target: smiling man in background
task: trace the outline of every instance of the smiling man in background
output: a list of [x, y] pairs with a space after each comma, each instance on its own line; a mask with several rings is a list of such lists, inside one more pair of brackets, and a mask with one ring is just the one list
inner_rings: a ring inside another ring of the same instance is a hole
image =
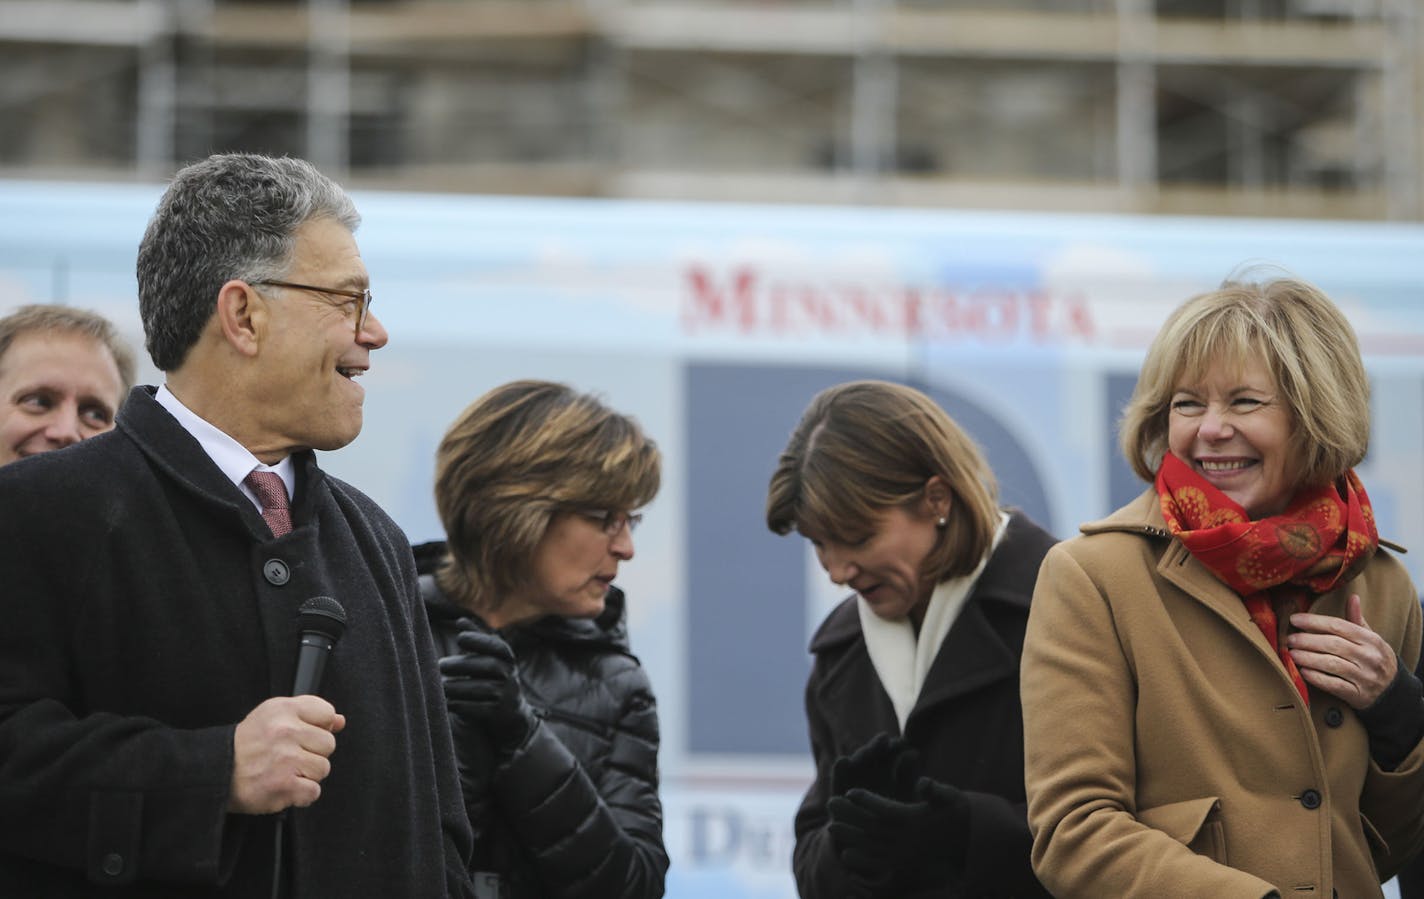
[[95, 313], [56, 305], [27, 305], [0, 319], [0, 466], [30, 455], [56, 450], [112, 429], [118, 408], [136, 379], [134, 354], [110, 322]]

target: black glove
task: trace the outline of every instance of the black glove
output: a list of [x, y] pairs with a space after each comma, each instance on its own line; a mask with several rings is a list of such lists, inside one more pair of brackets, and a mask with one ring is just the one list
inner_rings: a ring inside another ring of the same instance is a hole
[[920, 774], [919, 753], [901, 739], [881, 732], [848, 756], [837, 758], [833, 764], [830, 774], [829, 788], [832, 795], [841, 796], [851, 789], [858, 788], [882, 795], [908, 801], [914, 798], [915, 783]]
[[464, 630], [457, 637], [457, 644], [463, 652], [440, 660], [439, 669], [442, 675], [447, 708], [452, 721], [484, 731], [497, 755], [508, 757], [527, 741], [538, 720], [525, 699], [518, 678], [514, 653], [498, 635], [477, 630]]
[[476, 845], [481, 846], [490, 826], [491, 802], [489, 791], [497, 761], [494, 749], [485, 727], [464, 717], [451, 714], [450, 722], [461, 792], [467, 816], [477, 839]]
[[915, 784], [915, 797], [909, 801], [888, 797], [859, 788], [829, 800], [826, 807], [831, 817], [829, 828], [840, 862], [853, 882], [863, 891], [872, 897], [897, 897], [911, 891], [942, 888], [947, 891], [961, 876], [967, 852], [970, 809], [967, 797], [957, 788], [922, 776]]
[[[847, 835], [855, 832], [841, 816], [848, 810], [853, 818], [857, 811], [845, 805], [848, 792], [866, 793], [905, 802], [916, 801], [915, 786], [920, 773], [919, 754], [900, 738], [881, 732], [849, 755], [836, 759], [831, 769], [829, 787], [832, 797], [826, 806], [830, 822], [828, 829], [833, 851], [843, 864], [847, 852], [861, 852], [862, 848], [847, 841]], [[862, 892], [873, 897], [890, 891], [895, 871], [867, 871], [862, 864], [859, 870], [846, 869]]]

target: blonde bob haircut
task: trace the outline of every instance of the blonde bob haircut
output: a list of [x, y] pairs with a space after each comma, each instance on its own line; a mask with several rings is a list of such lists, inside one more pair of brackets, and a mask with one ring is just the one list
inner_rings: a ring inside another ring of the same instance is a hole
[[522, 380], [504, 384], [483, 395], [461, 413], [444, 435], [436, 454], [435, 499], [448, 540], [448, 558], [436, 575], [439, 586], [454, 602], [476, 613], [488, 613], [532, 580], [534, 553], [555, 515], [576, 510], [628, 512], [650, 503], [660, 486], [660, 452], [633, 419], [610, 410], [597, 398], [548, 381]]
[[1239, 369], [1250, 360], [1264, 360], [1291, 414], [1293, 426], [1289, 447], [1295, 461], [1298, 486], [1316, 486], [1332, 482], [1364, 459], [1370, 437], [1369, 386], [1353, 328], [1335, 305], [1322, 291], [1300, 280], [1281, 278], [1255, 283], [1226, 282], [1220, 289], [1191, 298], [1171, 314], [1149, 348], [1134, 392], [1120, 422], [1120, 446], [1137, 475], [1151, 483], [1168, 445], [1170, 402], [1179, 385], [1199, 382], [1212, 371], [1227, 366]]
[[914, 508], [923, 499], [928, 479], [939, 476], [952, 498], [941, 537], [923, 563], [922, 576], [932, 583], [971, 573], [989, 550], [1000, 521], [995, 477], [975, 443], [937, 404], [918, 390], [888, 382], [867, 380], [846, 383], [826, 389], [814, 397], [788, 441], [770, 481], [766, 509], [767, 526], [781, 536], [794, 529], [810, 539], [852, 543], [870, 536], [883, 513], [895, 507]]

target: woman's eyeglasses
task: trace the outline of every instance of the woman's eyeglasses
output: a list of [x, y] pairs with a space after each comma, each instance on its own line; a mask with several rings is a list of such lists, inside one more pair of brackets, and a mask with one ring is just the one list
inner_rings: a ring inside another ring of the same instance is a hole
[[642, 513], [627, 513], [608, 510], [574, 509], [572, 513], [598, 524], [603, 532], [610, 537], [620, 534], [626, 524], [630, 532], [634, 531], [642, 521], [643, 517]]

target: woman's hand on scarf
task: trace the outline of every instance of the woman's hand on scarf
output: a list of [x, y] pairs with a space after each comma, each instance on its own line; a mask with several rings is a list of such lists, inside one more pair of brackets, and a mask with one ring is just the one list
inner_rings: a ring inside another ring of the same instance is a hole
[[1370, 707], [1395, 680], [1398, 659], [1392, 647], [1368, 625], [1363, 616], [1360, 597], [1353, 593], [1347, 601], [1345, 618], [1309, 613], [1291, 614], [1290, 622], [1295, 631], [1287, 637], [1287, 646], [1304, 680], [1310, 685], [1340, 699], [1358, 711]]

